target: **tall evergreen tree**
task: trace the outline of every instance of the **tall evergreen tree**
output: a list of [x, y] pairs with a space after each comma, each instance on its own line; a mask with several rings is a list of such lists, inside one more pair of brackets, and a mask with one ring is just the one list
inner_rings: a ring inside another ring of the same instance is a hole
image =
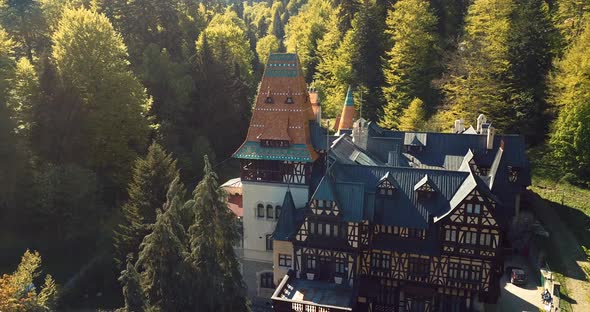
[[134, 266], [132, 262], [132, 257], [128, 257], [127, 260], [126, 269], [122, 271], [119, 280], [123, 287], [123, 295], [125, 304], [124, 311], [127, 312], [142, 312], [146, 311], [145, 295], [144, 294], [140, 284], [140, 277]]
[[[507, 100], [510, 94], [509, 84], [510, 64], [508, 45], [510, 31], [510, 19], [514, 6], [513, 0], [475, 0], [469, 7], [466, 19], [465, 32], [463, 40], [460, 44], [454, 60], [449, 64], [450, 78], [443, 87], [446, 94], [445, 102], [454, 113], [451, 118], [463, 118], [467, 120], [475, 120], [478, 115], [483, 113], [493, 122], [495, 127], [501, 131], [506, 130], [513, 118], [514, 114]], [[446, 120], [447, 124], [452, 125], [453, 120]]]
[[590, 181], [590, 59], [588, 53], [590, 46], [590, 27], [587, 27], [575, 40], [562, 59], [557, 64], [557, 69], [554, 77], [551, 82], [552, 103], [560, 109], [558, 118], [555, 122], [550, 142], [557, 158], [564, 171], [573, 173], [585, 181]]
[[570, 44], [583, 30], [588, 23], [588, 19], [590, 18], [590, 2], [583, 0], [557, 0], [553, 2], [557, 5], [557, 11], [554, 16], [556, 27], [560, 30], [564, 40], [564, 45]]
[[423, 99], [428, 103], [434, 103], [436, 98], [431, 82], [437, 76], [436, 59], [437, 48], [436, 25], [437, 21], [427, 2], [419, 0], [400, 0], [394, 5], [393, 10], [389, 12], [387, 20], [388, 32], [391, 36], [395, 46], [387, 53], [387, 64], [384, 70], [385, 79], [387, 83], [383, 90], [387, 105], [384, 110], [384, 115], [381, 121], [382, 126], [392, 129], [398, 129], [402, 113], [409, 105], [413, 98], [417, 97]]
[[536, 144], [544, 141], [548, 128], [549, 120], [546, 112], [548, 107], [546, 97], [546, 78], [552, 64], [557, 38], [557, 33], [552, 24], [550, 18], [548, 5], [542, 0], [523, 0], [516, 6], [511, 19], [511, 30], [508, 38], [509, 50], [511, 96], [507, 100], [512, 103], [514, 113], [513, 118], [508, 125], [507, 132], [525, 135], [528, 143]]
[[190, 226], [189, 230], [191, 253], [189, 260], [195, 275], [193, 279], [194, 285], [195, 300], [203, 311], [245, 311], [249, 310], [238, 262], [233, 247], [239, 238], [236, 222], [228, 209], [224, 191], [219, 188], [217, 175], [213, 171], [207, 157], [205, 156], [204, 176], [193, 192], [195, 199], [191, 202], [195, 216], [194, 224]]
[[37, 73], [35, 68], [27, 58], [21, 58], [16, 65], [14, 76], [12, 80], [12, 87], [8, 95], [7, 104], [14, 113], [17, 130], [20, 135], [24, 136], [28, 139], [34, 122], [33, 113], [35, 106], [40, 104], [40, 88]]
[[352, 80], [350, 83], [358, 84], [359, 88], [365, 90], [363, 97], [363, 117], [369, 120], [377, 121], [381, 118], [384, 101], [382, 89], [384, 82], [382, 67], [382, 61], [385, 55], [386, 45], [386, 41], [384, 36], [386, 11], [384, 6], [380, 5], [374, 0], [365, 0], [361, 5], [352, 22], [352, 27], [342, 43], [344, 49], [349, 50], [352, 69]]
[[16, 51], [18, 56], [28, 57], [29, 61], [33, 61], [33, 56], [43, 52], [47, 48], [48, 42], [48, 28], [41, 7], [40, 1], [36, 0], [0, 0], [0, 23], [13, 38], [17, 42]]
[[175, 179], [171, 185], [167, 197], [163, 212], [159, 212], [155, 223], [151, 227], [151, 233], [144, 237], [141, 245], [136, 267], [140, 275], [140, 283], [147, 299], [147, 304], [153, 308], [163, 311], [188, 311], [190, 299], [193, 295], [186, 286], [188, 273], [184, 260], [187, 252], [187, 240], [186, 233], [181, 221], [181, 212], [183, 208], [182, 193], [179, 179]]
[[419, 131], [423, 128], [426, 118], [426, 112], [424, 102], [416, 97], [404, 111], [399, 123], [399, 130], [404, 131]]
[[[156, 219], [156, 210], [160, 209], [166, 201], [166, 197], [169, 187], [173, 180], [180, 175], [176, 167], [176, 160], [169, 154], [158, 144], [154, 142], [148, 149], [147, 155], [143, 158], [137, 159], [134, 166], [132, 180], [128, 188], [129, 200], [123, 205], [122, 209], [123, 219], [115, 233], [114, 239], [115, 245], [115, 258], [118, 263], [123, 263], [129, 253], [136, 254], [138, 253], [139, 246], [144, 236], [148, 234], [149, 225], [155, 223]], [[182, 191], [179, 195], [183, 199]]]

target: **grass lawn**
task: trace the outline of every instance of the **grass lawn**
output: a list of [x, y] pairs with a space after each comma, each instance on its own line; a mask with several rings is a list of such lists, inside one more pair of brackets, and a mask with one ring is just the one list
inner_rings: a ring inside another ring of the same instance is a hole
[[533, 169], [532, 174], [532, 185], [530, 189], [546, 200], [552, 203], [554, 208], [566, 224], [567, 223], [581, 245], [590, 247], [590, 189], [572, 185], [564, 180], [564, 175], [544, 149], [534, 149], [529, 152], [529, 158]]

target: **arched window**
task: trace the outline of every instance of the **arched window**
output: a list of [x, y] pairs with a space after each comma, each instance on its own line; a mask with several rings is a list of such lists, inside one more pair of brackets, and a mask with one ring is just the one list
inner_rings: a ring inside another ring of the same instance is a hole
[[266, 215], [267, 219], [273, 219], [274, 217], [274, 210], [273, 206], [269, 204], [269, 205], [266, 206]]
[[258, 204], [257, 207], [257, 217], [262, 218], [264, 218], [265, 215], [264, 206], [263, 204]]
[[282, 207], [279, 205], [278, 204], [275, 208], [276, 218], [278, 219], [280, 215]]

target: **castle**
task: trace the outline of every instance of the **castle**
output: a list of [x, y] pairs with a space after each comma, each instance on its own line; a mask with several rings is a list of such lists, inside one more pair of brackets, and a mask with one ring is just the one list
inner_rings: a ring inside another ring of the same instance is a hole
[[503, 271], [502, 249], [506, 242], [507, 227], [520, 210], [520, 194], [530, 183], [529, 165], [525, 153], [524, 138], [516, 135], [498, 135], [483, 115], [478, 118], [476, 128], [465, 129], [463, 121], [457, 120], [451, 133], [406, 132], [386, 130], [361, 118], [356, 119], [353, 95], [349, 89], [337, 126], [337, 135], [331, 136], [321, 125], [321, 107], [317, 93], [308, 91], [296, 54], [280, 53], [269, 56], [254, 108], [246, 140], [234, 155], [241, 163], [244, 238], [243, 243], [243, 275], [251, 297], [271, 298], [274, 311], [296, 311], [317, 312], [340, 311], [473, 311], [482, 303], [494, 303], [499, 295], [499, 279]]

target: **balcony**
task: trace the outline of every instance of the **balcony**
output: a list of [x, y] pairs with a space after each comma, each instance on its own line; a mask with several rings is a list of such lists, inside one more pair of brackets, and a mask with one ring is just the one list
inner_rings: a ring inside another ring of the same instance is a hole
[[295, 311], [296, 312], [333, 312], [352, 311], [353, 295], [353, 289], [346, 285], [340, 285], [324, 281], [296, 279], [294, 271], [290, 271], [284, 277], [276, 289], [272, 297], [274, 311], [279, 312]]

